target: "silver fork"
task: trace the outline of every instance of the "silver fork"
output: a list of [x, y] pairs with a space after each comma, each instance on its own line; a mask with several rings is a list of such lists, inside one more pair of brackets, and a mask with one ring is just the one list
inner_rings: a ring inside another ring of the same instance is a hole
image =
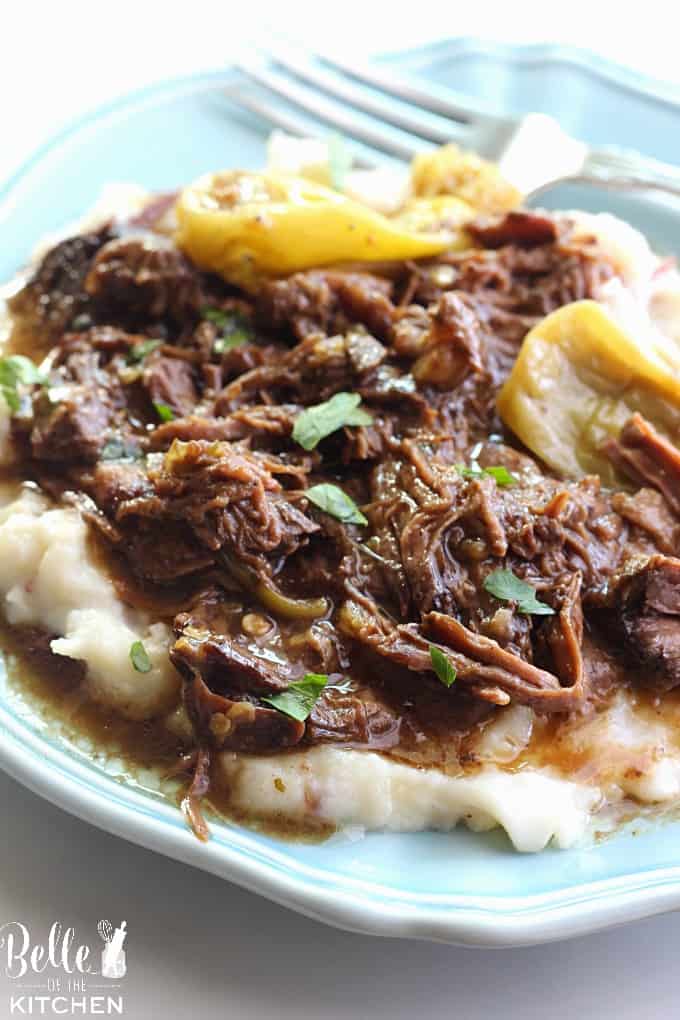
[[[680, 169], [634, 151], [614, 147], [592, 148], [565, 133], [556, 120], [544, 114], [532, 113], [518, 119], [498, 116], [485, 103], [449, 92], [445, 98], [403, 79], [379, 65], [327, 55], [304, 55], [286, 47], [236, 63], [239, 70], [259, 87], [257, 94], [234, 85], [227, 91], [231, 100], [290, 133], [302, 136], [319, 135], [319, 121], [358, 141], [372, 152], [406, 162], [429, 146], [453, 142], [499, 164], [502, 173], [530, 200], [559, 182], [581, 182], [619, 190], [651, 190], [680, 196]], [[359, 165], [370, 166], [373, 159], [359, 159]], [[283, 110], [276, 100], [284, 100], [287, 108]]]

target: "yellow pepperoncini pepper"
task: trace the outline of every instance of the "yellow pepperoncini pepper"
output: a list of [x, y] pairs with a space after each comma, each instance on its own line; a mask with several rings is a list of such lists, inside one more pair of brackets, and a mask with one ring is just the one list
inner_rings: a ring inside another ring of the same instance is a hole
[[503, 420], [535, 454], [564, 477], [576, 477], [597, 472], [606, 484], [617, 484], [616, 470], [601, 449], [607, 439], [618, 437], [622, 427], [634, 412], [639, 412], [676, 444], [680, 439], [680, 352], [653, 335], [632, 338], [614, 322], [603, 306], [589, 299], [569, 304], [548, 315], [527, 334], [512, 371], [498, 396], [498, 409]]
[[475, 218], [477, 212], [462, 199], [452, 195], [440, 195], [432, 198], [414, 198], [409, 200], [397, 214], [390, 218], [391, 222], [399, 224], [403, 229], [414, 232], [434, 232], [449, 231], [455, 236], [456, 242], [453, 246], [457, 248], [470, 246], [471, 242], [463, 232], [464, 225]]
[[504, 178], [496, 165], [485, 160], [474, 153], [464, 151], [452, 143], [430, 151], [419, 154], [414, 158], [411, 169], [411, 180], [414, 195], [425, 199], [443, 195], [455, 195], [479, 212], [488, 214], [503, 213], [518, 206], [521, 201], [521, 193]]
[[278, 174], [227, 171], [205, 176], [181, 193], [176, 206], [178, 225], [177, 243], [197, 264], [220, 274], [229, 281], [250, 290], [255, 290], [263, 278], [287, 274], [312, 267], [349, 262], [381, 262], [433, 256], [461, 244], [461, 233], [458, 229], [418, 230], [397, 218], [391, 219], [321, 184], [299, 177]]

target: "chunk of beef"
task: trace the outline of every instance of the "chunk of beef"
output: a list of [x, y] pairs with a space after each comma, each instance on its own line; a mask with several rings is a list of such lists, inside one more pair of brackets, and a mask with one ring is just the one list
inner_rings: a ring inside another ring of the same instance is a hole
[[112, 409], [106, 398], [95, 392], [89, 392], [86, 387], [73, 385], [60, 399], [58, 403], [52, 404], [46, 393], [34, 402], [34, 423], [30, 438], [32, 454], [37, 460], [57, 463], [70, 462], [95, 463], [106, 441], [108, 427], [112, 419]]
[[445, 290], [467, 294], [473, 299], [476, 316], [484, 328], [492, 354], [503, 377], [510, 370], [519, 345], [528, 331], [546, 314], [572, 301], [597, 297], [602, 284], [614, 274], [614, 267], [597, 248], [584, 242], [571, 241], [568, 236], [558, 236], [556, 240], [527, 247], [517, 243], [505, 244], [495, 249], [474, 249], [445, 255], [430, 265], [413, 266], [409, 295], [409, 302], [427, 306], [439, 300]]
[[93, 260], [100, 248], [113, 237], [110, 226], [106, 225], [98, 231], [74, 236], [55, 245], [44, 257], [27, 285], [12, 298], [10, 306], [13, 313], [26, 320], [35, 331], [51, 340], [58, 338], [88, 306], [88, 296], [85, 289], [85, 281]]
[[295, 274], [287, 278], [264, 284], [258, 296], [258, 315], [261, 322], [267, 328], [292, 334], [301, 340], [313, 333], [339, 333], [358, 323], [365, 325], [369, 331], [382, 338], [389, 334], [394, 308], [391, 300], [392, 282], [367, 273], [345, 272], [334, 270], [313, 270]]
[[422, 350], [412, 368], [412, 374], [418, 383], [428, 383], [449, 391], [455, 389], [469, 372], [484, 374], [483, 339], [479, 323], [470, 304], [452, 292], [443, 295], [432, 314], [430, 327], [424, 339]]
[[612, 462], [625, 474], [639, 484], [649, 484], [659, 490], [676, 513], [680, 513], [680, 450], [666, 439], [640, 414], [636, 412], [625, 425], [618, 440], [608, 440], [604, 447]]
[[109, 428], [125, 406], [121, 383], [116, 374], [109, 371], [107, 362], [111, 352], [127, 345], [130, 339], [129, 335], [115, 330], [111, 331], [95, 329], [86, 334], [68, 334], [56, 350], [48, 390], [42, 389], [33, 395], [33, 425], [30, 440], [33, 457], [42, 461], [92, 463], [96, 461], [107, 439]]
[[126, 322], [143, 323], [171, 319], [178, 323], [198, 310], [201, 302], [200, 281], [195, 271], [171, 241], [158, 235], [149, 233], [136, 236], [128, 235], [108, 241], [98, 250], [84, 282], [84, 289], [97, 305]]
[[142, 383], [154, 405], [160, 404], [170, 408], [174, 414], [182, 416], [191, 413], [197, 404], [198, 396], [191, 363], [178, 357], [167, 357], [155, 350], [145, 361], [142, 377]]
[[198, 619], [190, 612], [177, 616], [174, 625], [178, 638], [171, 652], [172, 661], [184, 676], [193, 676], [197, 670], [210, 690], [231, 694], [273, 694], [286, 689], [291, 681], [300, 679], [304, 673], [304, 668], [274, 660], [265, 654], [259, 654], [245, 635], [233, 636], [203, 629], [200, 613]]
[[398, 711], [382, 703], [366, 691], [360, 696], [352, 692], [335, 691], [326, 689], [323, 695], [317, 702], [306, 724], [305, 743], [327, 742], [356, 747], [368, 747], [374, 750], [386, 750], [398, 745], [403, 720]]
[[96, 504], [106, 514], [114, 517], [119, 504], [151, 493], [151, 488], [147, 474], [140, 462], [99, 461], [92, 472], [92, 480], [90, 484], [90, 494]]
[[[183, 698], [187, 713], [201, 744], [209, 743], [222, 750], [234, 750], [258, 753], [283, 749], [298, 744], [304, 735], [305, 724], [279, 712], [275, 708], [267, 707], [248, 698], [233, 698], [213, 693], [202, 679], [199, 670], [193, 670], [183, 686]], [[185, 655], [185, 640], [181, 637], [171, 651], [171, 659], [180, 672], [190, 672]]]
[[287, 498], [280, 483], [272, 472], [287, 472], [289, 467], [273, 458], [263, 459], [225, 443], [201, 441], [180, 442], [176, 440], [160, 463], [152, 465], [148, 474], [153, 494], [122, 502], [116, 513], [116, 523], [134, 535], [141, 526], [162, 539], [166, 528], [172, 524], [183, 529], [210, 556], [228, 556], [262, 574], [271, 573], [273, 567], [306, 543], [309, 536], [318, 530], [318, 526]]
[[623, 640], [627, 659], [638, 667], [637, 680], [640, 684], [658, 691], [667, 691], [680, 685], [680, 560], [658, 554], [643, 560], [632, 560], [612, 581], [604, 599], [612, 608], [604, 615], [611, 633]]
[[476, 242], [485, 248], [496, 249], [512, 244], [525, 248], [530, 248], [553, 243], [558, 239], [559, 234], [555, 220], [546, 215], [524, 210], [515, 210], [496, 217], [479, 219], [469, 224], [466, 228]]
[[[127, 502], [122, 502], [113, 518], [114, 522], [120, 520], [120, 525], [116, 524], [116, 533], [120, 552], [127, 562], [134, 576], [143, 581], [158, 585], [165, 585], [200, 575], [214, 567], [214, 557], [197, 539], [188, 526], [181, 521], [169, 520], [162, 516], [162, 503], [157, 503], [158, 515], [156, 521], [150, 511], [148, 516], [135, 517], [126, 513], [127, 508], [135, 504], [135, 498]], [[141, 497], [148, 512], [153, 506], [152, 499]], [[118, 515], [127, 514], [122, 518]]]
[[341, 391], [370, 391], [389, 400], [407, 399], [422, 403], [422, 397], [414, 393], [415, 385], [412, 379], [405, 387], [399, 384], [403, 374], [392, 367], [381, 364], [387, 352], [381, 343], [364, 330], [353, 328], [343, 335], [326, 336], [314, 333], [276, 359], [240, 376], [227, 385], [215, 401], [213, 411], [216, 416], [225, 416], [247, 404], [268, 402], [279, 404], [294, 401], [301, 404], [316, 404]]

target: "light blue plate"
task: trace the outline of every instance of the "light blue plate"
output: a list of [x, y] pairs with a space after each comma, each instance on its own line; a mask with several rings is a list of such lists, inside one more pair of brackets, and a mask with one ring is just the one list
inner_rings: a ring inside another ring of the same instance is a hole
[[[639, 835], [625, 834], [592, 848], [524, 856], [515, 853], [500, 833], [482, 837], [460, 830], [452, 834], [370, 835], [355, 844], [296, 845], [240, 828], [213, 825], [213, 840], [205, 847], [189, 834], [175, 808], [115, 781], [92, 764], [69, 753], [30, 723], [4, 694], [0, 696], [0, 765], [22, 783], [74, 814], [123, 837], [229, 879], [320, 920], [354, 930], [481, 945], [522, 945], [573, 935], [680, 906], [680, 823], [646, 826]], [[128, 179], [157, 190], [174, 187], [208, 170], [230, 165], [261, 166], [266, 127], [235, 115], [216, 88], [229, 74], [215, 73], [163, 84], [132, 95], [85, 118], [37, 152], [0, 194], [0, 279], [13, 275], [40, 236], [83, 214], [107, 181]], [[594, 142], [628, 144], [675, 163], [680, 161], [680, 91], [640, 80], [582, 54], [555, 48], [505, 48], [469, 41], [442, 44], [392, 58], [397, 65], [436, 84], [477, 93], [511, 113], [540, 108], [561, 118], [566, 128]], [[614, 201], [604, 193], [563, 191], [551, 197], [551, 206], [575, 205], [618, 212], [643, 228], [663, 252], [680, 248], [680, 220], [675, 213], [640, 199]]]

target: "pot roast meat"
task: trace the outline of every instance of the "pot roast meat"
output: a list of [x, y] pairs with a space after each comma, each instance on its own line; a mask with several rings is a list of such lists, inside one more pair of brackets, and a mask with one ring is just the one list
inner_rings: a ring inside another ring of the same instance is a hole
[[150, 438], [152, 448], [158, 450], [167, 449], [175, 438], [185, 442], [192, 440], [227, 441], [251, 440], [251, 446], [266, 446], [269, 438], [274, 440], [289, 436], [292, 432], [295, 418], [302, 408], [296, 405], [273, 405], [265, 404], [247, 406], [224, 417], [210, 417], [190, 414], [164, 423], [156, 428]]
[[530, 248], [553, 243], [558, 239], [559, 232], [555, 221], [548, 216], [526, 211], [511, 211], [501, 216], [479, 219], [468, 226], [468, 231], [483, 248], [496, 249], [512, 244], [525, 248]]
[[639, 668], [638, 682], [657, 691], [668, 691], [680, 685], [680, 559], [657, 554], [630, 561], [612, 581], [602, 600], [608, 607], [603, 614], [605, 624], [615, 639], [622, 640], [627, 659]]
[[288, 278], [264, 283], [258, 296], [258, 317], [264, 328], [279, 332], [292, 333], [301, 341], [314, 332], [329, 334], [343, 332], [352, 324], [361, 323], [381, 338], [389, 335], [394, 309], [391, 299], [392, 285], [390, 281], [368, 273], [342, 272], [335, 270], [312, 270], [294, 274]]
[[105, 225], [99, 231], [77, 235], [60, 242], [47, 252], [27, 284], [10, 301], [10, 310], [36, 334], [39, 348], [43, 346], [46, 338], [50, 340], [58, 339], [63, 332], [73, 325], [78, 316], [90, 310], [89, 297], [85, 289], [85, 281], [96, 253], [114, 236], [110, 225]]
[[151, 232], [140, 235], [126, 235], [108, 241], [98, 249], [84, 281], [84, 289], [98, 308], [105, 310], [108, 315], [126, 322], [141, 324], [168, 319], [178, 324], [197, 312], [201, 303], [201, 292], [198, 274], [170, 240]]
[[666, 439], [641, 415], [637, 413], [631, 417], [622, 430], [618, 440], [610, 440], [605, 445], [605, 449], [613, 463], [626, 475], [633, 479], [637, 484], [648, 484], [659, 490], [675, 513], [680, 513], [680, 451]]
[[51, 462], [66, 462], [77, 461], [87, 463], [95, 463], [106, 441], [107, 430], [112, 418], [111, 407], [95, 393], [89, 392], [85, 386], [73, 386], [57, 405], [52, 405], [46, 393], [35, 403], [35, 420], [31, 435], [32, 454], [36, 459]]
[[441, 389], [453, 391], [468, 373], [484, 374], [483, 339], [473, 308], [454, 292], [443, 294], [432, 314], [430, 326], [423, 339], [421, 351], [412, 368], [412, 375], [418, 383], [431, 384]]
[[[273, 708], [254, 703], [248, 699], [234, 699], [212, 693], [197, 671], [184, 685], [183, 698], [187, 713], [199, 740], [222, 750], [231, 750], [258, 753], [283, 749], [298, 744], [305, 733], [305, 724], [289, 717]], [[184, 665], [183, 660], [173, 654], [172, 661], [179, 668]]]
[[175, 440], [167, 453], [147, 470], [149, 485], [146, 493], [118, 502], [113, 520], [127, 540], [136, 547], [137, 555], [130, 558], [134, 569], [149, 564], [153, 570], [153, 543], [158, 540], [159, 554], [167, 545], [169, 534], [183, 554], [178, 557], [178, 572], [185, 573], [194, 559], [198, 570], [212, 562], [225, 569], [225, 557], [241, 564], [253, 573], [253, 578], [270, 575], [289, 556], [304, 545], [319, 527], [297, 504], [290, 501], [275, 474], [286, 475], [291, 469], [279, 460], [256, 455], [228, 443], [199, 440], [184, 442]]
[[[110, 549], [111, 568], [131, 604], [164, 606], [163, 618], [174, 618], [176, 638], [169, 655], [183, 680], [184, 701], [202, 756], [194, 793], [199, 801], [209, 748], [260, 754], [322, 742], [377, 750], [419, 764], [460, 763], [473, 729], [510, 703], [524, 704], [543, 714], [587, 711], [627, 684], [663, 692], [680, 684], [680, 453], [637, 414], [606, 449], [632, 485], [617, 492], [604, 488], [597, 477], [560, 480], [519, 447], [497, 416], [496, 398], [526, 333], [542, 316], [573, 300], [595, 297], [615, 269], [592, 240], [574, 238], [568, 220], [523, 210], [470, 226], [475, 247], [379, 272], [327, 267], [268, 281], [252, 299], [197, 268], [146, 220], [119, 237], [106, 227], [52, 248], [12, 305], [22, 327], [37, 329], [36, 345], [50, 343], [49, 387], [35, 386], [12, 423], [24, 475], [79, 509]], [[340, 425], [310, 452], [292, 438], [298, 415], [341, 392], [357, 394], [372, 423]], [[305, 722], [294, 720], [265, 701], [311, 672], [329, 679]], [[534, 616], [513, 599], [497, 597], [485, 584], [500, 569], [530, 587], [549, 612]], [[220, 318], [204, 309], [248, 319], [247, 336], [220, 350]], [[432, 648], [438, 649], [457, 671], [454, 684], [446, 689], [433, 669]], [[305, 496], [311, 486], [326, 486], [320, 506]]]
[[155, 350], [145, 361], [142, 377], [142, 383], [155, 407], [161, 405], [168, 408], [177, 416], [188, 414], [192, 411], [199, 399], [193, 376], [192, 367], [190, 363], [182, 359], [164, 356]]

